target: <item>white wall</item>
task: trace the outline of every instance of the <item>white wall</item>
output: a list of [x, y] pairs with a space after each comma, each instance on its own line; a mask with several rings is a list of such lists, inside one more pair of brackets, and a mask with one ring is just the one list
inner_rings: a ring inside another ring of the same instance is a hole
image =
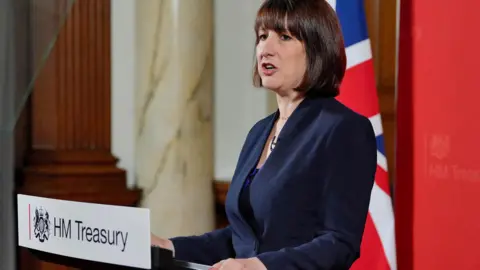
[[135, 110], [134, 105], [135, 77], [135, 0], [111, 0], [111, 35], [112, 83], [112, 102], [111, 111], [112, 115], [111, 128], [112, 153], [119, 158], [119, 167], [127, 170], [127, 185], [132, 187], [134, 183], [135, 153]]
[[262, 0], [249, 0], [245, 1], [233, 0], [215, 0], [215, 76], [214, 80], [215, 92], [215, 180], [230, 181], [235, 168], [238, 156], [248, 131], [254, 123], [267, 115], [268, 109], [267, 92], [263, 89], [253, 88], [251, 78], [254, 59], [255, 34], [253, 29], [256, 12]]
[[[214, 36], [215, 56], [214, 83], [214, 122], [215, 146], [214, 175], [216, 180], [230, 181], [234, 170], [241, 147], [249, 130], [254, 123], [268, 114], [268, 93], [263, 89], [253, 88], [251, 78], [254, 56], [254, 45], [255, 35], [253, 29], [255, 14], [262, 0], [250, 0], [246, 1], [232, 0], [214, 0], [215, 26]], [[127, 182], [129, 186], [134, 185], [135, 151], [135, 117], [134, 102], [135, 80], [135, 0], [112, 0], [112, 150], [113, 154], [120, 159], [119, 166], [127, 170]]]

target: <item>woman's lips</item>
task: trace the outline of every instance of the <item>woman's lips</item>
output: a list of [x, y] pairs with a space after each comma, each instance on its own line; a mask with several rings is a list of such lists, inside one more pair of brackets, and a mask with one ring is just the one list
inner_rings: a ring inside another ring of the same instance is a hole
[[270, 76], [277, 72], [277, 67], [274, 65], [270, 63], [266, 62], [267, 63], [263, 63], [261, 67], [262, 67], [262, 73], [267, 76]]

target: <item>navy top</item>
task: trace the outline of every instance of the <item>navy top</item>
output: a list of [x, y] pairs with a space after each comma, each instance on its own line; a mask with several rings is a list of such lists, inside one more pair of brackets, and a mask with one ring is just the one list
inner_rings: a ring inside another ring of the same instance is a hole
[[255, 220], [254, 212], [252, 207], [250, 195], [251, 184], [260, 168], [254, 168], [251, 173], [247, 177], [245, 182], [239, 198], [239, 209], [249, 225], [251, 226], [256, 236], [260, 236], [259, 227]]

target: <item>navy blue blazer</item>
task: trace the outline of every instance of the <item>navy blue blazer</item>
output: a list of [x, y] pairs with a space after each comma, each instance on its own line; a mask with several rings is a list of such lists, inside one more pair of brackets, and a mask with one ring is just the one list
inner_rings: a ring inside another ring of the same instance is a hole
[[226, 211], [230, 226], [201, 235], [172, 238], [176, 258], [210, 265], [227, 258], [243, 258], [258, 257], [268, 269], [348, 269], [360, 255], [360, 247], [370, 201], [370, 197], [377, 165], [376, 156], [377, 151], [375, 136], [371, 123], [367, 118], [352, 111], [333, 98], [314, 98], [308, 97], [302, 101], [286, 123], [279, 136], [277, 144], [252, 182], [249, 196], [253, 215], [254, 225], [247, 220], [240, 210], [239, 197], [247, 177], [256, 167], [270, 132], [279, 114], [278, 111], [256, 123], [251, 129], [242, 148], [226, 200]]

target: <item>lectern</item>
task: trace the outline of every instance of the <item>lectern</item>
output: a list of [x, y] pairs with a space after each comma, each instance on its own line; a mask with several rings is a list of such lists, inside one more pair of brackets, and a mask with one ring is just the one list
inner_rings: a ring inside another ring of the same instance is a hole
[[209, 269], [210, 266], [176, 260], [170, 250], [150, 245], [150, 213], [149, 209], [69, 201], [18, 194], [17, 198], [18, 226], [18, 243], [21, 248], [25, 248], [40, 260], [78, 269], [145, 269], [152, 270]]
[[[41, 251], [29, 249], [29, 251], [42, 261], [54, 263], [56, 264], [79, 269], [104, 270], [124, 270], [145, 269], [143, 268], [131, 267], [84, 260]], [[152, 265], [151, 270], [208, 270], [210, 266], [193, 263], [174, 259], [171, 251], [156, 247], [151, 247], [151, 254], [152, 258], [151, 263]]]

